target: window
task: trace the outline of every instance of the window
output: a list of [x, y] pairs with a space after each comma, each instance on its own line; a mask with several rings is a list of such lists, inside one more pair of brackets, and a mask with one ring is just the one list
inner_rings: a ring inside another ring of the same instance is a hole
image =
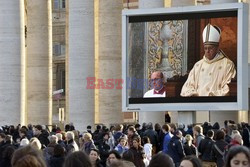
[[58, 43], [54, 43], [53, 46], [53, 55], [58, 56], [66, 54], [65, 53], [65, 45]]
[[56, 90], [62, 89], [64, 90], [62, 94], [63, 95], [65, 95], [65, 65], [66, 64], [62, 63], [57, 65], [56, 78]]
[[65, 9], [66, 5], [66, 4], [65, 0], [61, 0], [61, 4], [60, 2], [61, 6], [62, 7], [60, 8]]
[[61, 9], [65, 9], [66, 5], [66, 4], [65, 0], [54, 0], [53, 7], [53, 9], [57, 10]]

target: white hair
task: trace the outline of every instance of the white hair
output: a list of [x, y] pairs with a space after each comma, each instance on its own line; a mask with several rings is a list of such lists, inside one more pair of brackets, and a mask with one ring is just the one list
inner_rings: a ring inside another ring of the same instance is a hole
[[58, 140], [62, 140], [62, 134], [61, 133], [57, 133], [56, 135], [58, 139]]
[[25, 146], [29, 144], [30, 143], [28, 139], [26, 138], [25, 138], [21, 140], [20, 145], [21, 146]]
[[69, 131], [66, 133], [66, 137], [68, 140], [72, 140], [70, 139], [74, 140], [75, 135], [74, 134], [72, 131]]
[[51, 144], [52, 143], [57, 143], [58, 141], [58, 137], [55, 135], [51, 135], [53, 136], [49, 136], [48, 138]]

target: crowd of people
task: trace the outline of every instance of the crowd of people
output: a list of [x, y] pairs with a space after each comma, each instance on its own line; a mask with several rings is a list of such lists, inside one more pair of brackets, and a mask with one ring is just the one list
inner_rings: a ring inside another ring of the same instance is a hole
[[73, 124], [67, 124], [63, 131], [59, 127], [53, 126], [51, 132], [47, 127], [42, 125], [15, 126], [4, 126], [0, 128], [0, 167], [165, 167], [202, 167], [250, 167], [250, 134], [249, 125], [246, 123], [236, 124], [232, 121], [225, 121], [225, 128], [221, 128], [217, 122], [213, 126], [206, 122], [201, 125], [188, 125], [186, 129], [184, 125], [171, 123], [162, 125], [149, 123], [130, 125], [124, 124], [117, 124], [109, 127], [102, 125], [96, 125], [94, 132], [89, 125], [86, 132], [80, 132], [75, 129]]

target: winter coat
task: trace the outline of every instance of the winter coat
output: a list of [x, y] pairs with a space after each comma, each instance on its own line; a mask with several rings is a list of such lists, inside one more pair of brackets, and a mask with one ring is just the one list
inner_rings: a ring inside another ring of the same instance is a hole
[[210, 161], [215, 162], [215, 160], [213, 156], [212, 155], [212, 149], [215, 142], [215, 141], [208, 137], [204, 137], [206, 138], [202, 140], [201, 141], [199, 145], [198, 150], [200, 154], [200, 158], [204, 161]]
[[134, 157], [134, 163], [136, 167], [145, 167], [145, 165], [143, 161], [143, 155], [145, 154], [144, 149], [142, 146], [138, 146], [140, 147], [137, 149], [135, 147], [131, 147], [129, 150], [133, 153]]
[[223, 167], [224, 165], [224, 157], [225, 149], [227, 145], [227, 143], [223, 140], [217, 140], [214, 144], [212, 150], [212, 156], [215, 157], [216, 163], [218, 167]]
[[167, 154], [173, 159], [174, 163], [180, 163], [183, 157], [184, 159], [185, 155], [183, 145], [179, 137], [175, 136], [173, 136], [170, 141], [168, 145], [168, 150]]

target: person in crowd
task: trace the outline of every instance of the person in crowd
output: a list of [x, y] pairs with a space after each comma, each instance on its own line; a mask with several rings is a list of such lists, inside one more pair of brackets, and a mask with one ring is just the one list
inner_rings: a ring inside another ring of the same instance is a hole
[[57, 127], [57, 125], [52, 125], [52, 129], [50, 133], [50, 135], [56, 135]]
[[145, 156], [146, 160], [145, 165], [147, 161], [148, 162], [150, 162], [150, 161], [152, 157], [152, 143], [151, 145], [149, 137], [145, 136], [142, 138], [144, 144], [143, 148], [144, 147]]
[[142, 125], [142, 127], [140, 133], [140, 137], [142, 138], [144, 134], [147, 129], [147, 123], [144, 122]]
[[21, 124], [18, 124], [15, 129], [14, 125], [12, 130], [11, 128], [11, 133], [8, 135], [11, 135], [14, 143], [18, 143], [19, 142], [18, 139], [20, 139], [19, 132], [19, 131], [21, 128]]
[[239, 134], [235, 134], [232, 139], [229, 145], [231, 146], [238, 145], [243, 145], [243, 143], [242, 136]]
[[226, 158], [225, 163], [225, 167], [249, 167], [250, 165], [250, 153], [249, 148], [248, 148], [244, 146], [233, 146], [229, 151]]
[[162, 151], [167, 154], [168, 150], [168, 145], [173, 135], [171, 134], [170, 130], [170, 126], [167, 124], [166, 124], [162, 126], [163, 133], [165, 134], [163, 142], [162, 146], [163, 144]]
[[237, 130], [232, 130], [231, 135], [232, 140], [234, 137], [234, 135], [239, 134], [237, 135], [241, 135], [239, 131]]
[[95, 143], [98, 143], [99, 141], [99, 137], [98, 139], [100, 132], [101, 134], [101, 127], [102, 126], [98, 125], [97, 124], [96, 129], [93, 133], [93, 139]]
[[97, 148], [92, 148], [90, 151], [89, 157], [91, 162], [92, 167], [103, 167], [101, 163], [100, 155], [99, 150], [95, 149]]
[[26, 128], [22, 128], [19, 130], [19, 134], [20, 138], [19, 140], [21, 143], [22, 139], [27, 139], [27, 129]]
[[135, 124], [135, 126], [134, 126], [136, 131], [137, 131], [138, 134], [142, 137], [143, 136], [142, 131], [142, 129], [140, 129], [141, 125], [139, 124]]
[[88, 155], [85, 153], [81, 151], [76, 151], [72, 153], [67, 156], [64, 163], [63, 167], [92, 167], [91, 162]]
[[163, 153], [159, 153], [155, 155], [154, 155], [151, 160], [148, 167], [160, 167], [164, 166], [169, 167], [174, 167], [174, 164], [172, 158], [167, 155], [168, 154]]
[[193, 134], [195, 146], [198, 148], [201, 140], [205, 138], [203, 134], [203, 128], [199, 125], [197, 125], [193, 127]]
[[244, 146], [249, 147], [250, 147], [250, 132], [248, 123], [242, 123], [243, 132], [242, 133], [242, 138]]
[[135, 167], [135, 164], [133, 163], [134, 161], [134, 156], [132, 151], [128, 150], [126, 151], [122, 154], [122, 159], [124, 166], [125, 167]]
[[177, 128], [176, 124], [174, 123], [170, 123], [168, 124], [170, 127], [170, 133], [173, 134], [176, 132]]
[[11, 135], [6, 135], [4, 138], [3, 144], [0, 148], [0, 152], [1, 150], [0, 155], [1, 155], [0, 160], [1, 161], [3, 157], [4, 152], [5, 152], [8, 147], [12, 147], [12, 148], [16, 149], [16, 146], [14, 144], [13, 139]]
[[143, 162], [145, 155], [144, 149], [141, 145], [141, 140], [139, 136], [133, 138], [133, 143], [132, 148], [131, 146], [129, 150], [133, 153], [134, 157], [134, 163], [136, 167], [145, 167], [144, 160]]
[[125, 137], [121, 137], [121, 139], [120, 137], [118, 141], [119, 143], [115, 148], [116, 152], [117, 150], [120, 155], [121, 155], [126, 151], [128, 150], [126, 138]]
[[72, 130], [73, 128], [72, 132], [74, 133], [74, 140], [79, 147], [80, 145], [80, 140], [79, 142], [80, 138], [80, 131], [76, 130], [75, 131], [73, 124], [71, 128]]
[[115, 141], [114, 135], [115, 131], [115, 127], [113, 126], [111, 126], [109, 132], [108, 130], [109, 135], [108, 144], [110, 147], [110, 151], [114, 149], [117, 144], [118, 141]]
[[63, 137], [62, 133], [57, 133], [56, 135], [58, 139], [58, 144], [59, 144], [64, 148], [66, 149], [66, 146], [64, 140], [63, 142]]
[[229, 95], [230, 91], [228, 85], [231, 81], [236, 75], [236, 72], [234, 64], [225, 54], [222, 50], [219, 49], [219, 44], [221, 33], [221, 31], [219, 27], [208, 24], [203, 31], [203, 39], [204, 49], [205, 53], [202, 59], [195, 64], [189, 74], [187, 80], [184, 84], [181, 91], [180, 95], [185, 97], [190, 96], [225, 96]]
[[30, 142], [29, 141], [27, 138], [25, 138], [21, 140], [19, 147], [23, 147], [29, 145]]
[[109, 144], [108, 146], [109, 133], [104, 133], [102, 139], [103, 140], [100, 140], [98, 145], [98, 149], [100, 152], [100, 156], [102, 161], [102, 165], [105, 167], [106, 165], [106, 161], [108, 157], [110, 148]]
[[130, 126], [128, 129], [128, 146], [130, 149], [133, 145], [133, 140], [135, 137], [139, 137], [139, 135], [137, 133], [135, 128], [133, 127], [135, 126]]
[[158, 123], [156, 123], [154, 127], [155, 130], [157, 134], [158, 138], [158, 142], [156, 150], [157, 154], [159, 151], [162, 151], [162, 147], [164, 147], [162, 145], [165, 135], [162, 130], [162, 128], [160, 124]]
[[91, 134], [92, 136], [92, 129], [91, 131], [92, 128], [89, 124], [87, 127], [87, 132]]
[[215, 135], [215, 142], [212, 148], [212, 156], [216, 157], [215, 158], [216, 163], [218, 167], [223, 167], [224, 163], [224, 155], [225, 149], [227, 145], [227, 144], [224, 139], [225, 137], [225, 133], [223, 131], [219, 130], [218, 130]]
[[184, 129], [185, 129], [185, 124], [179, 123], [178, 124], [178, 128], [177, 129], [181, 131], [184, 137], [185, 135], [186, 137], [186, 133]]
[[15, 148], [11, 146], [8, 146], [4, 151], [2, 155], [2, 160], [0, 162], [0, 167], [12, 167], [11, 165], [11, 161], [13, 154], [15, 150]]
[[110, 167], [125, 167], [124, 163], [122, 162], [124, 161], [118, 160], [116, 161], [111, 164], [110, 163]]
[[49, 162], [49, 166], [47, 167], [63, 167], [63, 164], [65, 160], [65, 148], [60, 145], [61, 144], [56, 144], [54, 147], [54, 153], [52, 157], [51, 155]]
[[202, 162], [195, 156], [191, 156], [193, 155], [189, 156], [191, 155], [184, 157], [181, 162], [180, 167], [203, 167]]
[[194, 135], [193, 134], [193, 126], [194, 125], [191, 124], [187, 125], [187, 129], [186, 134]]
[[114, 135], [113, 135], [115, 142], [115, 146], [119, 143], [119, 139], [123, 136], [123, 125], [122, 124], [118, 124], [117, 126], [116, 124]]
[[182, 136], [182, 132], [178, 130], [174, 133], [174, 135], [171, 139], [168, 145], [168, 152], [167, 152], [169, 156], [173, 159], [174, 162], [176, 167], [179, 167], [180, 163], [182, 159], [183, 158], [185, 157], [185, 153], [183, 147], [182, 140], [181, 142]]
[[236, 133], [233, 135], [232, 134], [233, 137], [231, 141], [225, 148], [225, 154], [227, 154], [229, 150], [232, 146], [243, 145], [243, 143], [242, 136], [240, 134]]
[[195, 147], [193, 143], [192, 145], [193, 137], [191, 135], [187, 134], [185, 137], [185, 142], [183, 146], [184, 147], [184, 151], [186, 156], [191, 155], [199, 157], [198, 156], [198, 151], [196, 147]]
[[12, 167], [46, 167], [46, 164], [44, 160], [41, 152], [35, 148], [31, 146], [27, 145], [29, 146], [27, 146], [20, 148], [14, 152], [13, 156], [11, 161]]
[[66, 150], [67, 154], [69, 154], [76, 151], [79, 151], [79, 147], [78, 146], [74, 140], [74, 133], [71, 131], [67, 131], [66, 136]]
[[4, 146], [6, 143], [5, 144], [5, 139], [6, 135], [4, 133], [0, 133], [0, 160], [1, 162], [3, 152], [4, 150]]
[[51, 135], [50, 137], [49, 135], [49, 140], [50, 142], [46, 148], [44, 148], [43, 153], [44, 151], [44, 156], [47, 164], [48, 164], [50, 159], [54, 154], [54, 147], [57, 145], [58, 139], [56, 135]]
[[35, 137], [34, 137], [30, 139], [30, 145], [34, 148], [40, 150], [42, 149], [42, 145], [40, 141]]
[[215, 142], [213, 139], [214, 135], [214, 131], [213, 130], [209, 130], [207, 133], [207, 137], [206, 135], [205, 139], [202, 139], [199, 145], [198, 150], [200, 154], [200, 157], [203, 162], [203, 166], [206, 167], [216, 167], [215, 159], [212, 155], [212, 149]]
[[151, 74], [150, 85], [153, 89], [149, 90], [145, 93], [143, 97], [145, 98], [156, 97], [166, 97], [166, 90], [164, 84], [164, 77], [163, 73], [159, 71], [156, 71]]
[[30, 140], [33, 136], [34, 138], [33, 132], [33, 128], [32, 124], [28, 124], [27, 138]]
[[121, 160], [121, 155], [115, 150], [113, 150], [108, 153], [108, 157], [106, 163], [106, 167], [110, 167], [111, 164], [119, 160]]
[[91, 149], [95, 149], [96, 147], [93, 140], [92, 139], [92, 135], [89, 133], [84, 133], [83, 138], [82, 136], [83, 140], [83, 144], [81, 150], [85, 152], [85, 153], [89, 155], [91, 150]]
[[36, 125], [34, 129], [34, 136], [38, 138], [38, 139], [42, 145], [42, 148], [48, 147], [47, 146], [49, 143], [48, 136], [49, 136], [48, 132], [45, 132], [47, 131], [43, 129], [41, 125]]
[[215, 134], [219, 129], [220, 131], [220, 126], [218, 122], [215, 122], [213, 126], [212, 125], [212, 129], [214, 132]]
[[153, 125], [150, 121], [147, 126], [147, 130], [145, 131], [144, 136], [150, 137], [149, 138], [152, 145], [152, 153], [153, 155], [156, 154], [156, 148], [158, 147], [158, 143], [159, 141], [157, 132], [153, 130]]
[[228, 133], [228, 128], [221, 128], [221, 129], [225, 134], [225, 141], [229, 144], [230, 143], [232, 139], [230, 135]]

